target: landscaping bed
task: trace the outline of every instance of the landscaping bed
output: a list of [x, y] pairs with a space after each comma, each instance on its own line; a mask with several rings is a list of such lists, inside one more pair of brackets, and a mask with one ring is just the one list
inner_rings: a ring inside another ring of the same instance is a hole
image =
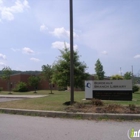
[[77, 112], [92, 113], [114, 113], [129, 114], [140, 114], [140, 107], [136, 107], [135, 105], [124, 106], [122, 105], [112, 104], [100, 106], [87, 105], [78, 105], [81, 103], [78, 103], [72, 106], [69, 106], [65, 108], [65, 111], [70, 112]]

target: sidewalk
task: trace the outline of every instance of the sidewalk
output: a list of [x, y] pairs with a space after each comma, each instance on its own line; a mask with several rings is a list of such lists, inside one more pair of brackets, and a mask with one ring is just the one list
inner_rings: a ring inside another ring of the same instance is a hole
[[45, 97], [49, 95], [0, 95], [0, 98], [34, 98]]

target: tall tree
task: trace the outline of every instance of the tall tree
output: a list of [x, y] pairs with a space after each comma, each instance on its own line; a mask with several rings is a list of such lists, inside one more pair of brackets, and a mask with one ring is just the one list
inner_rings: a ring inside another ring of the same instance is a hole
[[40, 77], [38, 76], [32, 75], [34, 76], [30, 76], [28, 80], [29, 80], [29, 85], [33, 86], [35, 91], [33, 92], [36, 93], [36, 91], [40, 82]]
[[124, 75], [124, 79], [128, 80], [131, 79], [132, 79], [132, 73], [130, 72], [126, 72]]
[[104, 78], [105, 71], [104, 73], [103, 68], [103, 66], [100, 61], [99, 58], [96, 62], [95, 66], [95, 70], [98, 80], [103, 80]]
[[48, 65], [43, 65], [42, 67], [42, 71], [43, 79], [48, 80], [51, 93], [52, 94], [53, 94], [52, 91], [52, 84], [51, 77], [52, 79], [53, 70], [52, 66], [47, 64]]
[[11, 93], [12, 83], [10, 81], [10, 77], [12, 73], [12, 71], [10, 67], [4, 67], [2, 70], [2, 78], [7, 81], [9, 92], [10, 95]]
[[[61, 55], [59, 56], [57, 61], [54, 63], [53, 67], [54, 71], [52, 77], [52, 81], [58, 85], [60, 87], [66, 87], [70, 86], [70, 51], [66, 46], [66, 44], [64, 48], [65, 49], [60, 50]], [[87, 67], [85, 63], [84, 62], [80, 62], [78, 52], [76, 51], [74, 51], [73, 57], [74, 63], [73, 61], [74, 67], [74, 87], [76, 87], [83, 88], [84, 86], [84, 80], [86, 80], [89, 75], [85, 72], [85, 71]]]

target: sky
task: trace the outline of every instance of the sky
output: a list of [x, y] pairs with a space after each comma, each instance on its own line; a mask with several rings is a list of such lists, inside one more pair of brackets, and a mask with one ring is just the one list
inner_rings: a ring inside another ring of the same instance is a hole
[[[140, 0], [73, 0], [73, 16], [74, 48], [80, 56], [80, 61], [86, 63], [87, 67], [86, 72], [89, 72], [91, 74], [95, 74], [95, 64], [98, 58], [100, 59], [106, 76], [111, 76], [117, 74], [123, 74], [128, 71], [132, 71], [133, 66], [133, 73], [138, 76], [140, 73]], [[19, 70], [23, 71], [34, 70], [41, 70], [42, 65], [51, 65], [57, 60], [60, 55], [59, 49], [64, 49], [64, 41], [69, 48], [70, 39], [69, 34], [70, 36], [69, 27], [70, 29], [69, 20], [69, 0], [4, 0], [0, 0], [0, 70], [2, 70], [5, 66], [9, 66], [13, 70]]]

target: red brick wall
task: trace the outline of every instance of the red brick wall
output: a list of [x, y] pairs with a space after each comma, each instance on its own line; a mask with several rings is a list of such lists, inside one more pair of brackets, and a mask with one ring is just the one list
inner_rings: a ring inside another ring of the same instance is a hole
[[8, 85], [7, 81], [0, 78], [0, 87], [4, 88], [2, 89], [4, 90], [8, 90]]
[[[29, 91], [30, 90], [34, 90], [34, 87], [29, 86], [28, 83], [28, 78], [32, 75], [26, 74], [14, 74], [16, 75], [11, 75], [10, 80], [10, 81], [12, 84], [12, 89], [14, 89], [15, 88], [17, 83], [21, 82], [25, 82], [28, 86]], [[38, 90], [45, 90], [49, 89], [49, 84], [47, 80], [41, 80], [41, 81], [38, 87]], [[0, 79], [0, 87], [2, 87], [4, 91], [7, 90], [8, 90], [8, 85], [7, 81], [6, 81], [2, 79]], [[54, 85], [53, 89], [57, 89], [56, 85], [55, 87]]]

